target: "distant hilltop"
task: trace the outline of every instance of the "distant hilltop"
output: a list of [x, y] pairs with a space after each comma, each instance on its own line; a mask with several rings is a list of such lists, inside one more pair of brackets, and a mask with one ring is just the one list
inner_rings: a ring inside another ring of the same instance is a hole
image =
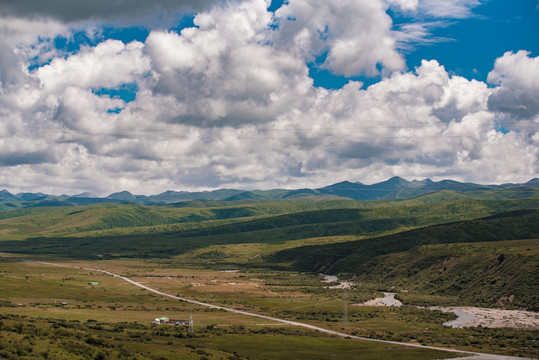
[[256, 200], [265, 201], [271, 200], [308, 201], [316, 201], [338, 199], [365, 200], [393, 200], [409, 198], [441, 191], [450, 191], [458, 193], [466, 193], [515, 188], [539, 188], [539, 178], [535, 178], [525, 183], [516, 184], [486, 185], [471, 183], [464, 183], [452, 180], [444, 180], [436, 182], [429, 179], [409, 181], [400, 177], [394, 177], [385, 181], [369, 185], [358, 182], [343, 181], [335, 184], [320, 188], [257, 190], [248, 191], [233, 189], [220, 189], [212, 191], [193, 192], [181, 191], [167, 191], [157, 195], [135, 195], [127, 191], [117, 192], [105, 197], [99, 197], [92, 193], [86, 192], [76, 195], [64, 195], [58, 196], [39, 193], [23, 193], [13, 194], [6, 190], [0, 190], [0, 203], [13, 203], [14, 208], [20, 207], [14, 203], [25, 203], [29, 206], [68, 206], [101, 203], [107, 203], [130, 202], [149, 205], [170, 204], [191, 201], [223, 201], [227, 202]]

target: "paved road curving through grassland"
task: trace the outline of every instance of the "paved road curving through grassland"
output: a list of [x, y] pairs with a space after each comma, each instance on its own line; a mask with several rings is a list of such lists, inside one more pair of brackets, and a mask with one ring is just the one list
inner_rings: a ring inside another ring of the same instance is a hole
[[408, 347], [436, 350], [455, 353], [464, 356], [473, 356], [466, 359], [481, 360], [512, 360], [523, 359], [516, 357], [490, 354], [467, 351], [438, 347], [416, 344], [369, 338], [351, 335], [344, 333], [304, 323], [264, 315], [245, 311], [221, 306], [180, 297], [157, 290], [149, 287], [123, 276], [104, 270], [54, 263], [42, 261], [38, 261], [39, 263], [54, 266], [66, 267], [91, 271], [95, 271], [119, 278], [131, 284], [156, 294], [178, 300], [205, 307], [263, 319], [281, 323], [305, 328], [321, 332], [326, 334], [333, 335], [345, 338], [389, 344]]

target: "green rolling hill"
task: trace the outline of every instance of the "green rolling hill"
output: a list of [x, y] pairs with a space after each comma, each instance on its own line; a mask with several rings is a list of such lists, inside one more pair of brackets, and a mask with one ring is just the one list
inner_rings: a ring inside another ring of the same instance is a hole
[[380, 237], [375, 237], [363, 240], [326, 245], [301, 247], [283, 251], [273, 255], [272, 260], [276, 262], [294, 262], [293, 266], [298, 269], [318, 272], [341, 273], [354, 273], [361, 272], [364, 265], [376, 257], [410, 250], [418, 246], [426, 245], [497, 241], [539, 238], [539, 209], [523, 209], [478, 219], [461, 221], [429, 226]]
[[474, 305], [539, 310], [539, 281], [537, 277], [539, 270], [539, 209], [527, 209], [514, 211], [484, 218], [450, 223], [426, 227], [385, 236], [356, 241], [314, 246], [305, 246], [283, 250], [271, 256], [268, 261], [281, 264], [286, 263], [295, 269], [303, 271], [338, 273], [348, 277], [354, 277], [356, 281], [376, 284], [382, 290], [405, 289], [410, 292], [402, 292], [396, 296], [405, 302], [417, 305], [437, 304], [442, 305]]
[[257, 200], [241, 195], [242, 200], [181, 202], [167, 205], [144, 205], [133, 203], [106, 203], [72, 206], [32, 207], [0, 212], [0, 251], [39, 257], [71, 259], [157, 258], [190, 266], [235, 267], [338, 273], [386, 291], [394, 288], [411, 290], [397, 295], [405, 302], [443, 304], [455, 303], [537, 309], [537, 282], [534, 275], [538, 273], [537, 242], [526, 242], [526, 247], [518, 246], [519, 241], [534, 241], [539, 238], [539, 200], [536, 189], [522, 187], [487, 190], [471, 190], [465, 193], [445, 190], [406, 199], [358, 201], [350, 200], [310, 201], [285, 201]]
[[[180, 254], [190, 249], [203, 247], [210, 243], [259, 243], [342, 235], [368, 236], [461, 220], [468, 220], [514, 210], [539, 207], [539, 199], [525, 199], [496, 201], [466, 200], [431, 202], [431, 198], [423, 204], [420, 199], [383, 203], [365, 203], [350, 201], [342, 201], [291, 203], [286, 202], [243, 205], [211, 208], [180, 208], [165, 206], [146, 206], [134, 204], [101, 204], [77, 207], [24, 209], [2, 213], [0, 223], [0, 251], [8, 250], [10, 246], [15, 246], [21, 251], [52, 251], [57, 255], [62, 251], [51, 246], [56, 240], [68, 244], [86, 244], [69, 250], [69, 254], [84, 257], [99, 253], [108, 252], [117, 256], [144, 253], [151, 256], [157, 248], [156, 256]], [[16, 240], [15, 244], [6, 240]]]

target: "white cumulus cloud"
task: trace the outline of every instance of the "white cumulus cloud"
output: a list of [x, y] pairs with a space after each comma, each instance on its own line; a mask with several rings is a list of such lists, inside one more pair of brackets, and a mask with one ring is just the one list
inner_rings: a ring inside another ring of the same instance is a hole
[[264, 31], [271, 20], [264, 1], [246, 2], [236, 6], [229, 4], [198, 15], [194, 20], [199, 27], [185, 29], [180, 33], [156, 30], [151, 33], [146, 41], [146, 50], [152, 60], [156, 82], [155, 91], [162, 96], [172, 96], [182, 105], [177, 107], [173, 122], [197, 124], [201, 126], [213, 126], [234, 125], [259, 121], [266, 122], [274, 118], [294, 104], [301, 101], [311, 89], [312, 80], [307, 76], [307, 68], [303, 61], [291, 54], [274, 48], [264, 42]]
[[513, 115], [518, 117], [527, 119], [539, 116], [539, 57], [531, 58], [529, 52], [522, 50], [515, 53], [511, 52], [507, 52], [495, 61], [494, 68], [488, 75], [488, 81], [493, 84], [498, 85], [494, 93], [489, 99], [489, 107], [493, 110]]
[[276, 21], [279, 26], [276, 36], [276, 44], [292, 52], [298, 53], [308, 61], [314, 61], [319, 55], [327, 54], [325, 61], [321, 66], [330, 70], [335, 73], [348, 76], [355, 75], [375, 75], [379, 73], [378, 66], [387, 72], [401, 69], [405, 66], [402, 57], [395, 49], [395, 39], [391, 32], [392, 21], [385, 11], [385, 4], [381, 1], [359, 0], [297, 0], [289, 3], [280, 8], [276, 13]]
[[150, 70], [150, 60], [142, 54], [143, 44], [135, 41], [126, 45], [118, 40], [108, 40], [99, 44], [94, 48], [84, 47], [80, 52], [65, 59], [59, 58], [54, 59], [50, 64], [38, 68], [34, 73], [47, 92], [58, 92], [62, 89], [69, 86], [75, 86], [83, 88], [112, 88], [134, 81]]

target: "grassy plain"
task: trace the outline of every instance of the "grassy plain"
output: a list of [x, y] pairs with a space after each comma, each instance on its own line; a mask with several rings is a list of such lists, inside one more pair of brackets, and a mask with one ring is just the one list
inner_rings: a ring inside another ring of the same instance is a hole
[[[51, 266], [29, 261], [23, 262], [13, 258], [3, 258], [0, 262], [0, 286], [3, 290], [0, 300], [0, 356], [13, 359], [38, 358], [71, 359], [105, 358], [166, 359], [182, 358], [191, 359], [277, 359], [286, 354], [290, 359], [345, 358], [359, 358], [436, 359], [452, 356], [442, 352], [398, 347], [334, 338], [265, 320], [200, 307], [151, 294], [114, 277], [86, 270]], [[100, 267], [126, 274], [157, 288], [169, 291], [176, 291], [199, 298], [202, 293], [209, 299], [225, 304], [240, 304], [246, 296], [251, 297], [253, 304], [246, 306], [260, 310], [256, 300], [266, 291], [264, 282], [257, 281], [257, 286], [238, 292], [223, 292], [224, 285], [234, 285], [245, 281], [247, 274], [204, 270], [169, 269], [149, 262], [141, 264], [134, 261], [114, 262], [85, 263], [77, 262], [71, 265]], [[303, 294], [300, 288], [296, 286], [284, 293], [264, 298], [269, 313], [280, 313], [287, 308], [285, 299], [290, 299], [289, 304], [294, 303], [294, 299], [303, 298], [303, 302], [295, 305], [302, 307], [310, 303], [309, 311], [339, 306], [328, 296], [322, 306], [312, 302], [311, 295]], [[195, 323], [192, 335], [183, 327], [150, 325], [152, 318], [164, 316], [174, 319], [188, 319], [191, 313]], [[190, 290], [198, 283], [212, 282], [216, 279], [216, 289]], [[100, 281], [99, 285], [89, 285], [89, 281]], [[312, 278], [312, 285], [316, 280], [321, 288], [321, 280]]]
[[[180, 353], [195, 359], [246, 358], [277, 358], [282, 355], [279, 344], [286, 349], [293, 348], [290, 359], [316, 358], [315, 354], [323, 354], [329, 358], [349, 357], [354, 352], [360, 352], [367, 358], [428, 359], [449, 356], [445, 354], [405, 349], [333, 338], [260, 319], [200, 307], [151, 294], [116, 278], [92, 271], [51, 266], [29, 261], [22, 262], [5, 258], [0, 264], [0, 285], [4, 290], [0, 299], [0, 312], [9, 328], [35, 326], [50, 334], [58, 324], [69, 324], [70, 329], [59, 342], [55, 340], [43, 351], [41, 345], [29, 345], [30, 340], [22, 338], [18, 343], [34, 347], [37, 354], [46, 351], [63, 354], [71, 336], [71, 342], [82, 343], [87, 358], [102, 352], [106, 358], [114, 358], [120, 354], [119, 349], [129, 349], [131, 356], [135, 348], [139, 358], [172, 358]], [[251, 270], [231, 271], [219, 271], [201, 268], [176, 268], [158, 259], [141, 261], [131, 260], [77, 261], [66, 263], [78, 267], [84, 266], [103, 269], [128, 276], [153, 288], [194, 299], [312, 324], [360, 336], [457, 348], [461, 349], [512, 354], [525, 354], [524, 349], [534, 335], [533, 331], [498, 329], [454, 329], [443, 327], [442, 323], [454, 317], [450, 314], [411, 307], [391, 308], [359, 307], [350, 305], [377, 296], [376, 287], [358, 286], [346, 291], [347, 319], [343, 318], [345, 304], [342, 289], [329, 289], [318, 274], [277, 271], [272, 272]], [[195, 322], [195, 330], [193, 336], [172, 326], [159, 327], [148, 325], [153, 318], [163, 316], [173, 319], [187, 319], [191, 313]], [[12, 338], [4, 331], [1, 342]], [[100, 286], [87, 285], [91, 281], [100, 281]], [[257, 341], [265, 341], [264, 346], [256, 347]], [[96, 327], [116, 331], [95, 331]], [[130, 344], [136, 340], [148, 346]], [[67, 301], [68, 305], [60, 305], [61, 301]], [[97, 346], [89, 338], [96, 338]], [[115, 330], [124, 327], [120, 334]], [[32, 343], [40, 343], [35, 337]]]

